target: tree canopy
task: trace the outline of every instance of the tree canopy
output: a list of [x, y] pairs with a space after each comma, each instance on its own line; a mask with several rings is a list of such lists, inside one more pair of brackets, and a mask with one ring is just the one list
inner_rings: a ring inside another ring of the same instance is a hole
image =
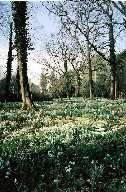
[[[33, 68], [33, 75], [35, 70], [40, 66], [49, 72], [47, 74], [54, 74], [51, 76], [43, 74], [43, 85], [40, 77], [41, 75], [41, 70], [35, 75], [39, 80], [36, 84], [44, 87], [45, 93], [50, 95], [51, 97], [55, 95], [57, 98], [59, 90], [65, 90], [61, 91], [61, 95], [69, 98], [69, 94], [76, 96], [84, 96], [84, 92], [91, 99], [94, 97], [103, 95], [107, 97], [115, 98], [119, 97], [122, 92], [125, 96], [125, 90], [124, 86], [125, 82], [125, 73], [120, 71], [125, 71], [123, 64], [121, 69], [121, 60], [119, 59], [125, 48], [124, 44], [121, 45], [121, 39], [125, 40], [124, 36], [125, 32], [125, 2], [100, 1], [102, 2], [100, 4], [97, 0], [92, 3], [91, 1], [80, 2], [82, 1], [72, 2], [69, 1], [65, 2], [38, 2], [37, 3], [27, 2], [27, 6], [25, 8], [25, 3], [17, 2], [12, 2], [12, 12], [8, 11], [10, 5], [2, 3], [0, 5], [1, 10], [5, 9], [6, 23], [9, 29], [9, 23], [8, 15], [13, 16], [14, 27], [13, 44], [13, 56], [15, 59], [15, 51], [16, 49], [19, 59], [19, 50], [22, 55], [20, 58], [23, 63], [27, 64], [24, 71], [28, 71], [28, 75], [26, 72], [23, 76], [26, 78], [20, 79], [20, 87], [23, 81], [27, 82], [26, 94], [30, 99], [30, 86], [29, 82], [33, 80], [29, 75], [29, 67]], [[42, 27], [41, 16], [36, 14], [38, 13], [45, 12], [48, 18], [52, 18], [55, 31], [49, 33], [49, 22]], [[2, 30], [6, 30], [6, 25], [1, 25]], [[44, 30], [48, 26], [48, 31], [46, 34]], [[58, 90], [54, 88], [58, 87], [63, 87]], [[12, 61], [12, 70], [13, 68], [13, 64], [16, 60]], [[1, 22], [3, 18], [1, 14], [0, 18]], [[19, 78], [20, 75], [16, 76], [16, 70], [14, 75]], [[9, 38], [6, 33], [4, 37]], [[19, 73], [22, 68], [18, 69]], [[101, 81], [103, 85], [99, 85]], [[124, 84], [119, 82], [124, 81]], [[120, 78], [121, 73], [123, 77]], [[39, 93], [41, 96], [41, 89]], [[56, 94], [53, 93], [57, 90]], [[21, 5], [23, 9], [20, 9]], [[32, 58], [32, 61], [28, 58]], [[2, 63], [0, 67], [3, 67]], [[18, 83], [18, 87], [20, 88]]]

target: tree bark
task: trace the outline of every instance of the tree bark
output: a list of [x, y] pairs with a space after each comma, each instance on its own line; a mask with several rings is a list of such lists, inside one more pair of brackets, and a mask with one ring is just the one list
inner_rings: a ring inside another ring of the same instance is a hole
[[22, 98], [22, 109], [29, 109], [33, 107], [35, 107], [31, 99], [31, 95], [28, 81], [27, 70], [27, 59], [28, 41], [27, 30], [26, 26], [27, 14], [27, 9], [26, 2], [24, 1], [13, 1], [12, 4], [12, 13], [15, 26], [15, 36], [17, 52], [17, 56], [19, 71], [20, 83]]
[[75, 91], [75, 96], [78, 97], [80, 96], [80, 91], [81, 83], [81, 79], [79, 73], [79, 71], [77, 75], [76, 74], [77, 77]]
[[65, 70], [64, 74], [66, 82], [66, 91], [67, 99], [70, 99], [69, 90], [69, 78], [68, 73], [67, 60], [64, 60], [64, 70]]
[[6, 101], [9, 95], [9, 91], [11, 79], [11, 75], [12, 61], [13, 60], [12, 57], [12, 48], [13, 50], [12, 45], [12, 21], [10, 24], [10, 28], [9, 43], [9, 49], [8, 53], [7, 66], [6, 81], [5, 89], [6, 97]]
[[117, 65], [116, 60], [115, 49], [114, 47], [115, 45], [113, 31], [112, 16], [113, 14], [111, 9], [110, 8], [110, 4], [108, 7], [109, 12], [108, 16], [109, 14], [109, 41], [110, 45], [109, 43], [110, 53], [110, 59], [111, 75], [111, 82], [110, 93], [110, 97], [111, 99], [115, 99], [116, 97], [116, 91], [117, 93], [116, 88], [116, 79]]
[[25, 64], [24, 61], [22, 63], [21, 53], [20, 48], [17, 53], [18, 63], [19, 69], [20, 83], [22, 98], [22, 109], [30, 109], [32, 106], [33, 105], [31, 99], [30, 87], [29, 86], [27, 72], [27, 61]]
[[19, 68], [19, 65], [18, 64], [17, 69], [16, 79], [17, 89], [17, 96], [19, 100], [21, 92], [19, 91], [21, 91], [20, 82]]
[[87, 35], [88, 39], [86, 41], [86, 60], [88, 65], [89, 77], [90, 91], [90, 99], [91, 101], [94, 97], [94, 88], [92, 74], [91, 57], [90, 59], [91, 55], [90, 57], [91, 49], [90, 51], [91, 48], [89, 44], [89, 40], [88, 42], [89, 36], [89, 30], [88, 21], [87, 23]]

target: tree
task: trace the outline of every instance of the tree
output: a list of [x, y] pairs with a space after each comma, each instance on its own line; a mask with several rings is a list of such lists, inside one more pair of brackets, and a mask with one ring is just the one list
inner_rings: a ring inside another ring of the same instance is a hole
[[[120, 13], [124, 15], [126, 18], [126, 2], [117, 1], [119, 2], [112, 1], [112, 2], [116, 9], [118, 9]], [[125, 24], [125, 19], [124, 22]]]
[[[65, 42], [64, 38], [64, 34], [63, 33], [59, 33], [56, 35], [56, 39], [54, 35], [52, 36], [53, 38], [53, 40], [48, 42], [46, 46], [46, 50], [50, 57], [51, 59], [52, 57], [53, 63], [44, 62], [46, 66], [47, 67], [48, 67], [57, 73], [61, 76], [63, 73], [64, 79], [65, 77], [66, 87], [65, 85], [66, 89], [66, 95], [69, 100], [70, 98], [69, 91], [68, 86], [69, 88], [69, 80], [68, 69], [69, 55], [67, 45]], [[55, 64], [55, 67], [51, 66]]]
[[124, 50], [124, 51], [117, 55], [117, 65], [118, 71], [117, 75], [118, 87], [118, 92], [119, 96], [121, 96], [126, 99], [126, 50]]
[[[126, 23], [124, 18], [124, 22], [118, 22], [114, 21], [114, 17], [113, 12], [114, 8], [118, 9], [115, 11], [118, 11], [124, 15], [125, 17], [126, 15], [126, 8], [124, 3], [120, 1], [118, 2], [111, 1], [107, 1], [105, 2], [102, 3], [104, 4], [98, 3], [101, 8], [101, 9], [108, 19], [108, 20], [109, 21], [105, 22], [108, 26], [109, 32], [109, 61], [108, 61], [111, 68], [111, 77], [110, 94], [110, 98], [113, 99], [117, 98], [117, 94], [118, 86], [117, 88], [118, 83], [117, 81], [118, 65], [117, 60], [115, 52], [115, 44], [116, 40], [114, 36], [114, 25], [124, 25], [124, 27], [126, 27], [125, 23]], [[119, 35], [119, 33], [124, 29], [121, 29], [117, 36]]]
[[74, 85], [75, 87], [75, 96], [78, 97], [82, 94], [80, 93], [81, 81], [81, 74], [83, 70], [84, 67], [83, 66], [82, 61], [77, 61], [77, 57], [75, 57], [75, 56], [71, 54], [70, 57], [70, 59], [69, 59], [74, 71], [73, 70], [74, 77], [73, 78], [75, 81]]
[[[68, 23], [64, 22], [63, 23], [63, 19], [61, 16], [62, 28], [62, 34], [64, 34], [65, 43], [66, 45], [66, 38], [68, 42], [67, 42], [66, 48], [67, 47], [66, 53], [67, 52], [66, 56], [67, 62], [69, 65], [72, 65], [72, 67], [75, 73], [74, 73], [76, 81], [75, 90], [75, 96], [80, 96], [81, 77], [80, 76], [84, 68], [84, 64], [85, 60], [84, 61], [85, 55], [85, 53], [84, 48], [82, 44], [79, 39], [79, 38], [76, 34], [76, 29], [75, 32], [73, 28], [66, 24]], [[83, 60], [80, 60], [81, 59]], [[69, 60], [69, 63], [68, 62]]]
[[87, 27], [86, 32], [87, 37], [86, 42], [86, 59], [88, 67], [89, 78], [89, 82], [90, 90], [89, 88], [90, 92], [90, 99], [92, 100], [94, 96], [94, 88], [92, 75], [92, 71], [91, 56], [91, 47], [89, 43], [89, 40], [90, 36], [89, 38], [90, 33], [89, 22], [90, 11], [88, 11], [90, 10], [86, 11], [86, 16], [85, 14], [86, 18], [86, 25], [87, 23], [86, 29]]
[[20, 97], [21, 92], [20, 89], [21, 91], [20, 81], [19, 68], [19, 66], [17, 66], [16, 80], [17, 88], [17, 96]]
[[[90, 95], [90, 99], [93, 99], [94, 95], [94, 89], [92, 75], [92, 71], [91, 58], [92, 48], [94, 48], [99, 52], [95, 46], [93, 46], [93, 44], [97, 36], [98, 34], [99, 36], [98, 30], [95, 25], [90, 23], [90, 21], [96, 16], [96, 23], [99, 15], [95, 14], [98, 13], [95, 11], [96, 7], [96, 2], [93, 3], [88, 1], [83, 2], [73, 2], [69, 4], [66, 3], [64, 6], [64, 4], [60, 2], [57, 4], [54, 3], [51, 9], [47, 7], [47, 9], [60, 17], [62, 22], [69, 32], [72, 34], [71, 29], [73, 29], [75, 35], [71, 35], [76, 39], [77, 45], [79, 47], [82, 54], [84, 57], [84, 50], [86, 46], [86, 63], [88, 68], [89, 74]], [[87, 45], [83, 47], [81, 43], [78, 40], [76, 34], [77, 36], [77, 34], [81, 36], [81, 38], [85, 39], [86, 44]], [[67, 9], [71, 9], [74, 16], [70, 16], [72, 15], [68, 13]], [[105, 55], [101, 53], [101, 55], [102, 55], [104, 56]], [[79, 80], [78, 83], [79, 85]]]
[[[89, 36], [89, 31], [90, 31], [89, 27], [89, 23], [94, 23], [96, 27], [98, 20], [94, 21], [95, 22], [90, 22], [88, 18], [88, 14], [85, 14], [86, 20], [88, 22], [87, 25], [87, 29], [86, 31], [82, 30], [81, 26], [79, 26], [78, 22], [72, 21], [72, 22], [81, 33], [84, 34], [85, 37], [87, 42], [87, 60], [89, 71], [90, 92], [90, 98], [92, 98], [92, 94], [94, 93], [94, 90], [92, 76], [92, 70], [91, 65], [90, 52], [91, 54], [90, 49], [92, 48], [100, 55], [101, 55], [104, 60], [108, 61], [111, 67], [111, 78], [110, 95], [111, 99], [117, 98], [116, 97], [116, 77], [117, 69], [116, 65], [117, 65], [116, 61], [115, 48], [115, 43], [113, 27], [113, 14], [111, 4], [110, 2], [101, 2], [103, 3], [99, 5], [99, 2], [97, 8], [101, 7], [103, 12], [102, 14], [105, 14], [105, 17], [108, 17], [108, 21], [105, 23], [108, 25], [109, 37], [109, 55], [110, 55], [109, 59], [101, 52], [98, 50], [97, 46], [94, 45], [94, 41], [95, 39], [93, 37], [93, 44]], [[90, 4], [89, 2], [89, 5], [86, 11], [86, 13], [91, 12], [93, 9], [96, 10], [96, 8], [92, 7], [92, 3]], [[100, 31], [98, 31], [98, 35], [100, 35]], [[97, 34], [97, 29], [96, 32]], [[106, 9], [107, 7], [107, 11]], [[93, 28], [92, 26], [91, 28]], [[99, 11], [100, 13], [100, 10]]]
[[42, 69], [42, 71], [40, 77], [40, 92], [42, 95], [46, 94], [47, 90], [47, 74], [45, 69]]
[[[87, 52], [86, 57], [89, 71], [90, 91], [90, 97], [91, 99], [94, 91], [92, 76], [92, 72], [91, 59], [92, 53], [91, 51], [98, 53], [102, 58], [108, 62], [111, 68], [110, 75], [111, 76], [110, 95], [111, 99], [115, 99], [117, 96], [117, 63], [115, 51], [115, 40], [116, 42], [115, 36], [114, 25], [117, 24], [124, 24], [125, 27], [125, 18], [123, 23], [119, 23], [115, 21], [114, 22], [115, 16], [113, 13], [114, 5], [125, 17], [126, 15], [125, 3], [120, 2], [118, 3], [113, 2], [109, 1], [92, 1], [94, 2], [88, 1], [83, 2], [79, 1], [76, 2], [69, 2], [64, 3], [60, 2], [56, 3], [52, 3], [52, 7], [49, 5], [45, 7], [51, 12], [60, 17], [62, 22], [69, 32], [70, 32], [72, 28], [72, 31], [81, 36], [80, 37], [79, 40], [82, 40], [81, 38], [87, 42]], [[75, 33], [71, 33], [75, 38], [76, 40], [76, 35], [73, 35]], [[88, 12], [90, 13], [89, 16], [89, 20], [88, 17]], [[90, 36], [88, 32], [88, 30], [90, 32]], [[70, 10], [69, 12], [67, 11]]]
[[27, 30], [27, 24], [26, 22], [28, 17], [27, 16], [27, 5], [25, 1], [12, 1], [12, 14], [14, 23], [15, 35], [15, 44], [17, 51], [17, 57], [18, 65], [19, 69], [20, 83], [22, 98], [22, 109], [28, 109], [34, 107], [35, 107], [31, 99], [31, 95], [28, 81], [27, 70], [27, 53], [29, 42]]
[[6, 96], [6, 100], [9, 95], [9, 90], [11, 78], [11, 75], [12, 61], [13, 60], [12, 53], [13, 46], [12, 41], [12, 21], [10, 24], [10, 28], [9, 43], [9, 49], [8, 54], [7, 65], [6, 80], [5, 90]]
[[109, 25], [108, 23], [109, 27], [109, 42], [110, 54], [110, 58], [111, 74], [111, 82], [110, 93], [110, 97], [111, 99], [115, 99], [117, 96], [116, 90], [117, 90], [116, 84], [117, 78], [116, 79], [117, 69], [117, 65], [115, 51], [115, 42], [114, 38], [113, 25], [113, 11], [111, 5], [108, 5], [108, 9]]
[[64, 45], [64, 42], [62, 47], [61, 45], [62, 55], [64, 66], [64, 76], [66, 84], [66, 94], [68, 99], [70, 99], [69, 91], [68, 86], [69, 88], [69, 80], [68, 67], [68, 63], [67, 50], [67, 46]]

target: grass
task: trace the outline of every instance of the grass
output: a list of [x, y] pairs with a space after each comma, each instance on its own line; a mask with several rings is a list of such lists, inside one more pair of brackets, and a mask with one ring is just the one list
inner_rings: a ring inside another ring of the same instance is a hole
[[0, 191], [31, 192], [60, 192], [81, 192], [85, 191], [90, 192], [111, 192], [122, 192], [126, 191], [126, 177], [125, 173], [126, 167], [125, 163], [126, 159], [126, 104], [121, 101], [111, 101], [106, 99], [90, 101], [88, 100], [85, 101], [81, 98], [72, 98], [70, 101], [66, 100], [61, 101], [57, 100], [49, 102], [38, 102], [36, 104], [40, 111], [21, 111], [20, 109], [21, 103], [7, 103], [2, 105], [0, 112], [0, 155], [0, 177], [1, 181]]

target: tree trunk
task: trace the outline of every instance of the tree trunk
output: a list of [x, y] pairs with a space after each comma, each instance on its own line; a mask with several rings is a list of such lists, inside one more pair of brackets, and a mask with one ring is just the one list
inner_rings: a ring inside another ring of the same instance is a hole
[[21, 56], [21, 52], [19, 49], [17, 55], [18, 60], [19, 72], [20, 79], [20, 83], [22, 98], [22, 109], [30, 109], [32, 106], [31, 95], [28, 81], [27, 72], [27, 61], [26, 63], [22, 62]]
[[29, 42], [28, 41], [26, 21], [27, 19], [27, 9], [26, 2], [24, 1], [12, 1], [12, 13], [15, 26], [15, 40], [17, 51], [17, 56], [19, 71], [20, 83], [22, 98], [22, 109], [29, 109], [33, 107], [35, 107], [31, 99], [31, 95], [28, 81], [27, 70], [27, 51]]
[[[90, 91], [90, 99], [91, 101], [94, 97], [94, 88], [92, 74], [91, 57], [90, 59], [91, 56], [90, 55], [91, 52], [89, 42], [87, 38], [86, 47], [86, 60], [88, 65], [89, 77]], [[87, 23], [87, 36], [89, 39], [89, 27]]]
[[20, 97], [20, 93], [21, 95], [20, 89], [21, 91], [20, 83], [20, 79], [19, 70], [19, 66], [18, 64], [17, 69], [16, 79], [17, 89], [17, 94], [18, 100]]
[[9, 49], [8, 53], [7, 66], [6, 81], [5, 89], [6, 97], [6, 101], [9, 95], [9, 91], [11, 78], [11, 74], [12, 62], [13, 58], [12, 60], [12, 48], [13, 50], [12, 45], [12, 21], [10, 24], [10, 28], [9, 43]]
[[66, 91], [67, 99], [70, 100], [69, 89], [69, 82], [67, 78], [66, 81]]
[[78, 97], [80, 96], [80, 91], [81, 81], [80, 76], [81, 75], [77, 74], [77, 80], [76, 84], [77, 82], [75, 90], [75, 96]]
[[112, 11], [110, 7], [110, 5], [108, 6], [109, 12], [109, 40], [110, 46], [109, 44], [110, 52], [110, 58], [111, 74], [111, 80], [110, 93], [110, 97], [111, 99], [115, 99], [116, 98], [116, 94], [117, 90], [115, 89], [117, 89], [116, 84], [116, 77], [117, 67], [116, 58], [114, 46], [115, 46], [113, 32], [112, 16], [113, 15]]
[[65, 70], [64, 74], [66, 82], [66, 91], [67, 99], [70, 99], [69, 90], [69, 78], [68, 73], [67, 60], [64, 60], [64, 70]]

